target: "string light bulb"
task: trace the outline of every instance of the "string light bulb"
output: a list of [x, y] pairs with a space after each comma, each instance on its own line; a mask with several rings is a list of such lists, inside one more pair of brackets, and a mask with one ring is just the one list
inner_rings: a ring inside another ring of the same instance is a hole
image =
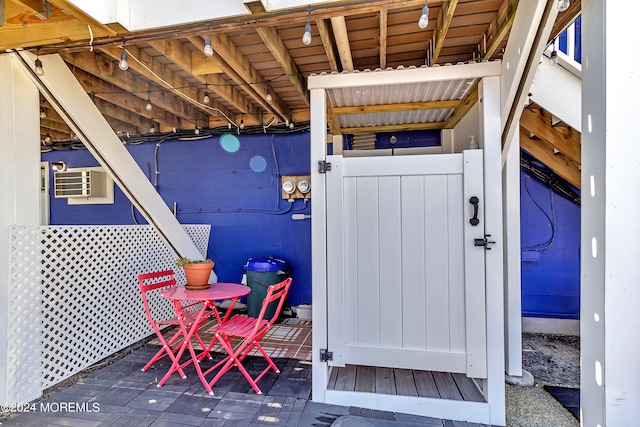
[[155, 131], [155, 126], [153, 123], [149, 131], [149, 133], [155, 133], [156, 129]]
[[312, 40], [311, 29], [310, 16], [311, 18], [311, 10], [309, 10], [308, 13], [308, 21], [306, 25], [305, 26], [305, 31], [302, 38], [302, 41], [304, 45], [310, 45]]
[[212, 47], [212, 43], [210, 37], [207, 35], [205, 38], [205, 43], [204, 47], [203, 52], [207, 57], [211, 57], [213, 55], [214, 51]]
[[201, 134], [200, 133], [200, 130], [196, 124], [194, 131], [194, 134], [197, 135]]
[[40, 110], [40, 119], [46, 119], [47, 116], [46, 115], [45, 109], [41, 107]]
[[563, 12], [567, 10], [569, 8], [570, 4], [570, 0], [558, 0], [557, 7], [559, 12]]
[[273, 97], [272, 96], [270, 89], [267, 89], [266, 94], [266, 98], [267, 102], [272, 102]]
[[207, 91], [208, 85], [206, 85], [205, 88], [205, 93], [203, 97], [203, 103], [207, 105], [210, 103], [210, 98]]
[[239, 127], [240, 129], [244, 129], [245, 127], [244, 121], [242, 116]]
[[422, 10], [421, 15], [418, 21], [418, 24], [419, 28], [423, 29], [427, 28], [429, 21], [429, 9], [427, 5], [426, 3]]
[[128, 62], [127, 55], [125, 47], [125, 45], [123, 42], [123, 51], [120, 58], [119, 64], [119, 68], [123, 71], [129, 70], [128, 69]]
[[35, 72], [38, 76], [42, 76], [44, 75], [44, 71], [41, 60], [39, 58], [39, 47], [36, 52], [36, 58], [34, 62], [35, 68]]
[[148, 98], [146, 102], [145, 109], [148, 111], [152, 111], [153, 107], [151, 102], [149, 98]]

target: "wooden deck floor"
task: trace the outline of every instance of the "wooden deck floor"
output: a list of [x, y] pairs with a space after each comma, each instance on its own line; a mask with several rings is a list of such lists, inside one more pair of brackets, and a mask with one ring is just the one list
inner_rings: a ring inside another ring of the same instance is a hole
[[382, 394], [425, 397], [478, 402], [485, 402], [484, 397], [473, 380], [463, 374], [388, 368], [354, 365], [347, 365], [343, 368], [333, 368], [330, 378], [328, 388], [339, 391], [355, 391]]

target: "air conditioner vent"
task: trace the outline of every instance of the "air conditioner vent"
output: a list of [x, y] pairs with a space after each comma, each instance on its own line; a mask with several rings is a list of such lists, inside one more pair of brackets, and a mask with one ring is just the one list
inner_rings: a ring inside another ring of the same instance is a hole
[[74, 171], [54, 172], [54, 192], [55, 198], [106, 197], [106, 172], [93, 170], [76, 170]]

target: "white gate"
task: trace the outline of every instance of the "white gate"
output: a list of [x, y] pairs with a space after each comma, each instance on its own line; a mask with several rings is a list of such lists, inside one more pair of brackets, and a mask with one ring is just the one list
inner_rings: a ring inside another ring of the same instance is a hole
[[[486, 337], [484, 247], [474, 245], [475, 239], [484, 239], [482, 150], [471, 150], [458, 154], [450, 154], [344, 158], [340, 155], [327, 157], [332, 166], [327, 178], [328, 346], [333, 355], [332, 366], [352, 364], [466, 373], [469, 377], [486, 378]], [[471, 197], [479, 198], [479, 210], [470, 203]], [[470, 223], [474, 215], [480, 220], [475, 226]]]

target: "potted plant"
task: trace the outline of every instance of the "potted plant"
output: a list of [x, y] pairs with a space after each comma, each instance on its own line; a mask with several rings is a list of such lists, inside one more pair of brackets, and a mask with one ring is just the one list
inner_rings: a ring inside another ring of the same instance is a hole
[[176, 265], [183, 268], [187, 283], [186, 287], [190, 289], [205, 289], [209, 287], [208, 281], [214, 264], [212, 260], [208, 258], [203, 260], [195, 260], [185, 257], [181, 257], [176, 260]]

